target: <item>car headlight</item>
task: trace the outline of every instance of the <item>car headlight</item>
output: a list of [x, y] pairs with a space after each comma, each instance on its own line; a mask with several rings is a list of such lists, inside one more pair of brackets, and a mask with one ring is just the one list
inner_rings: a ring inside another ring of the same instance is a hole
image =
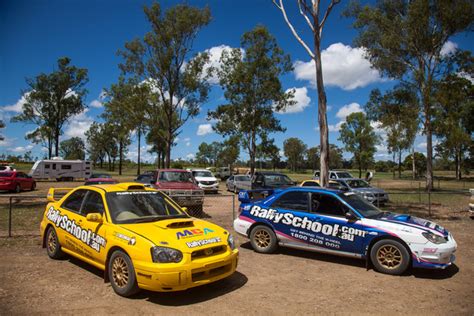
[[151, 253], [153, 262], [162, 263], [170, 263], [174, 262], [175, 263], [179, 262], [183, 259], [183, 255], [181, 251], [172, 248], [156, 246], [151, 248]]
[[436, 234], [434, 234], [430, 232], [423, 232], [422, 235], [429, 241], [436, 244], [440, 244], [445, 243], [447, 242], [445, 238]]
[[364, 198], [369, 199], [374, 199], [375, 197], [373, 194], [369, 193], [364, 193]]
[[232, 234], [229, 234], [227, 241], [230, 248], [233, 250], [235, 249], [235, 242]]

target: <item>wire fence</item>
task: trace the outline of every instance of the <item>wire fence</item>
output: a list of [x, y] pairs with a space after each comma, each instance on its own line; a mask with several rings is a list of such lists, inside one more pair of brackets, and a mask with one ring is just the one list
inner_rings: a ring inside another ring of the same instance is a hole
[[[374, 202], [381, 210], [408, 214], [422, 217], [442, 219], [457, 219], [469, 216], [469, 202], [471, 194], [467, 191], [460, 191], [426, 192], [420, 191], [388, 191], [388, 200], [385, 204], [378, 201]], [[47, 203], [46, 196], [42, 195], [0, 195], [0, 237], [4, 237], [38, 235], [40, 223]], [[202, 205], [194, 206], [187, 206], [188, 214], [194, 217], [209, 220], [228, 229], [232, 229], [232, 223], [237, 215], [238, 200], [237, 195], [230, 193], [206, 194]]]

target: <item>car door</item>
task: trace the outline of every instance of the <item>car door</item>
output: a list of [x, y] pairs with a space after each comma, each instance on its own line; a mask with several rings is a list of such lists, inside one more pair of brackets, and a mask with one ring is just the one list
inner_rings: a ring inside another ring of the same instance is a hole
[[82, 226], [84, 221], [83, 217], [80, 212], [87, 190], [83, 189], [80, 189], [73, 192], [68, 196], [66, 198], [59, 208], [60, 213], [63, 217], [56, 230], [61, 246], [74, 252], [80, 254], [82, 246], [81, 243]]
[[234, 176], [230, 176], [227, 180], [227, 185], [228, 183], [227, 187], [229, 191], [233, 191], [235, 187], [234, 178]]
[[346, 218], [346, 213], [352, 214], [352, 211], [333, 194], [321, 192], [316, 193], [312, 192], [310, 197], [311, 213], [310, 218], [311, 222], [319, 224], [313, 224], [311, 230], [315, 234], [314, 238], [310, 240], [310, 245], [322, 247], [332, 250], [359, 254], [363, 253], [362, 247], [364, 238], [367, 233], [363, 228], [359, 221], [354, 219], [350, 220]]
[[305, 216], [307, 218], [309, 211], [309, 193], [304, 191], [290, 191], [282, 194], [272, 203], [271, 208], [275, 210], [277, 214], [273, 217], [272, 224], [277, 234], [279, 239], [289, 244], [302, 244], [306, 246], [309, 240], [308, 231], [303, 225]]
[[[87, 233], [88, 239], [84, 242], [83, 240], [83, 248], [84, 256], [101, 264], [105, 264], [106, 257], [106, 253], [105, 249], [106, 243], [107, 225], [105, 225], [106, 221], [106, 215], [103, 198], [101, 194], [94, 190], [87, 190], [87, 193], [85, 197], [84, 202], [81, 207], [81, 215], [83, 218], [82, 223], [82, 227]], [[102, 221], [100, 222], [88, 221], [86, 217], [91, 213], [98, 213], [102, 215]]]

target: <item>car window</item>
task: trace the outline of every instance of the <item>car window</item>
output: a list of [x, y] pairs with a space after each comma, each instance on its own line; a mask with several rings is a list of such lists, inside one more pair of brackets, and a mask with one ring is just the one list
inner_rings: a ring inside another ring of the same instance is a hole
[[304, 182], [302, 186], [306, 187], [309, 186], [316, 187], [320, 187], [320, 185], [315, 181], [307, 181], [305, 182]]
[[350, 187], [355, 188], [366, 188], [371, 186], [366, 182], [367, 181], [362, 180], [347, 180], [347, 183]]
[[234, 180], [234, 176], [230, 176], [228, 180], [231, 181], [233, 181]]
[[104, 212], [104, 204], [101, 196], [98, 192], [92, 191], [88, 191], [88, 192], [81, 210], [81, 214], [85, 216], [90, 213], [99, 213], [103, 214]]
[[315, 213], [323, 214], [333, 216], [340, 216], [344, 217], [347, 209], [338, 199], [330, 195], [326, 194], [316, 193], [311, 193], [311, 211]]
[[65, 200], [61, 206], [61, 207], [73, 212], [80, 213], [81, 206], [85, 196], [87, 192], [87, 190], [85, 190], [81, 189], [74, 192]]
[[338, 178], [353, 178], [353, 177], [350, 173], [346, 172], [337, 172]]
[[19, 171], [16, 175], [16, 178], [25, 178], [25, 174], [20, 172]]
[[319, 177], [320, 176], [320, 172], [318, 171], [316, 172], [315, 172], [314, 176], [317, 177]]
[[288, 192], [279, 197], [272, 205], [273, 208], [278, 208], [290, 210], [303, 211], [308, 211], [308, 193], [301, 191], [291, 191], [293, 192]]
[[265, 180], [265, 184], [270, 185], [289, 185], [293, 184], [293, 183], [289, 177], [285, 175], [273, 174], [269, 174], [271, 175], [266, 175], [264, 176]]
[[334, 173], [330, 173], [330, 177], [329, 175], [330, 179], [335, 179], [336, 178], [336, 174]]

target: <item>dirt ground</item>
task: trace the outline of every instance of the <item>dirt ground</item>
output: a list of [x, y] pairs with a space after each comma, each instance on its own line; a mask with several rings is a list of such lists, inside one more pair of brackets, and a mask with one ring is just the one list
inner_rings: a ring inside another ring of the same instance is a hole
[[[216, 283], [181, 292], [159, 293], [144, 291], [132, 298], [122, 298], [114, 293], [109, 283], [104, 283], [101, 271], [75, 259], [51, 260], [41, 246], [36, 225], [29, 231], [16, 232], [13, 238], [0, 237], [0, 314], [159, 314], [309, 314], [435, 314], [439, 315], [454, 314], [474, 315], [474, 276], [473, 221], [466, 218], [456, 220], [439, 222], [450, 230], [458, 243], [457, 259], [456, 264], [444, 271], [430, 270], [409, 270], [404, 276], [389, 276], [378, 273], [371, 269], [367, 270], [363, 261], [322, 254], [284, 249], [271, 256], [255, 253], [246, 239], [239, 236], [237, 240], [240, 245], [240, 257], [237, 272], [232, 276]], [[207, 219], [232, 231], [232, 196], [206, 196], [205, 209]], [[40, 182], [38, 192], [46, 191]]]

